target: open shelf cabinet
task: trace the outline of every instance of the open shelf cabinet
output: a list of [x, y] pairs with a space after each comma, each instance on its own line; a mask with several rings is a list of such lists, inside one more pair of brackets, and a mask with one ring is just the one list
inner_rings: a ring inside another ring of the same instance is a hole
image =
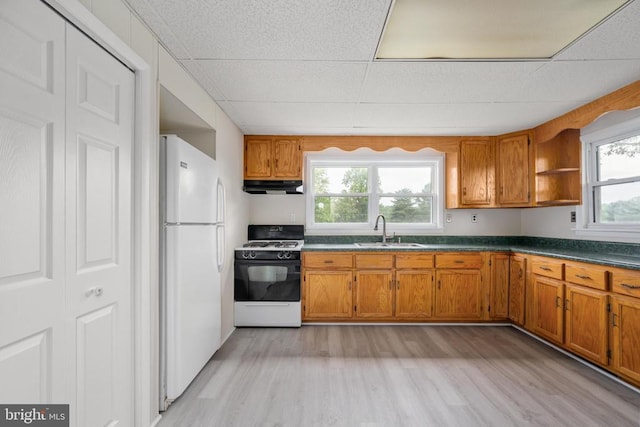
[[582, 199], [581, 188], [581, 152], [580, 131], [576, 129], [566, 129], [547, 141], [538, 141], [535, 146], [535, 157], [536, 205], [541, 206], [574, 205], [580, 204]]

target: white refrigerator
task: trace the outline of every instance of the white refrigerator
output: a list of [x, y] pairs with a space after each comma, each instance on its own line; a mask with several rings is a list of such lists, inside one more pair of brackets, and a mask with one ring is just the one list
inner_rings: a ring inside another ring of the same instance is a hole
[[214, 160], [175, 135], [162, 135], [160, 143], [161, 172], [160, 176], [161, 230], [160, 353], [160, 409], [165, 410], [187, 387], [219, 347], [221, 342], [221, 296], [220, 275], [224, 262], [224, 188], [219, 178]]

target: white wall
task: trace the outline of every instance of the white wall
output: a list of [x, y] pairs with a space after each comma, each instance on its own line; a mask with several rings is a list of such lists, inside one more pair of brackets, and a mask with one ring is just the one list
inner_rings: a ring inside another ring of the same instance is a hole
[[[467, 235], [490, 236], [502, 235], [506, 236], [521, 235], [521, 218], [520, 209], [476, 209], [474, 210], [445, 210], [445, 216], [448, 212], [452, 217], [452, 223], [445, 223], [444, 235]], [[305, 195], [250, 195], [250, 210], [249, 221], [254, 224], [305, 224]], [[471, 223], [471, 214], [476, 214], [478, 218], [478, 223]], [[392, 224], [386, 228], [390, 234], [394, 232]], [[371, 235], [380, 233], [371, 230]]]
[[572, 211], [576, 211], [576, 206], [562, 206], [560, 207], [550, 207], [523, 209], [521, 211], [521, 221], [522, 225], [521, 234], [526, 236], [571, 239], [579, 238], [572, 229], [576, 224], [570, 222], [570, 216]]

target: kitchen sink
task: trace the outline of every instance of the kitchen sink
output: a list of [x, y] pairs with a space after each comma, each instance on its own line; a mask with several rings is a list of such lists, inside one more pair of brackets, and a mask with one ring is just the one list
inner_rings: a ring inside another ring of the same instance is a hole
[[418, 247], [422, 247], [422, 245], [418, 243], [406, 242], [400, 242], [402, 243], [394, 242], [364, 242], [362, 243], [353, 243], [359, 247], [368, 247], [373, 248], [380, 247], [401, 248]]

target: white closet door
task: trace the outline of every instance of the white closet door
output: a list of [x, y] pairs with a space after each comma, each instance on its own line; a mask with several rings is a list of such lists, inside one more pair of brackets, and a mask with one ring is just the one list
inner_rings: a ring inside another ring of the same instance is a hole
[[133, 424], [133, 364], [132, 337], [133, 326], [132, 305], [132, 165], [134, 86], [134, 74], [74, 27], [67, 25], [66, 170], [66, 204], [67, 326], [73, 354], [69, 357], [70, 382], [68, 395], [77, 398], [70, 413], [77, 426], [128, 426]]
[[65, 22], [38, 0], [0, 0], [0, 403], [66, 403], [64, 365], [65, 361], [64, 276], [64, 151], [65, 67], [64, 58]]

